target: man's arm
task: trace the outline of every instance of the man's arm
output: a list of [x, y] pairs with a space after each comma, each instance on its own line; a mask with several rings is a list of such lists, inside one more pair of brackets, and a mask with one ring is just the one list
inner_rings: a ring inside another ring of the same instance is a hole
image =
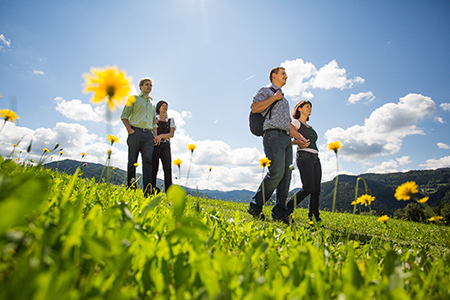
[[124, 124], [129, 135], [135, 132], [134, 129], [132, 129], [128, 119], [122, 119], [123, 124]]
[[273, 103], [278, 100], [283, 99], [283, 96], [280, 91], [277, 91], [274, 95], [264, 100], [252, 103], [252, 107], [251, 105], [252, 111], [254, 113], [261, 113]]
[[153, 129], [154, 143], [155, 145], [159, 145], [161, 140], [161, 138], [157, 136], [157, 124], [158, 122], [155, 116], [153, 119]]

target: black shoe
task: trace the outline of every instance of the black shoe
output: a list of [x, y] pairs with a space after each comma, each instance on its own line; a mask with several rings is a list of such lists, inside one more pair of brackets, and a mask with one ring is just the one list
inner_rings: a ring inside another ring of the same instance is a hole
[[249, 207], [247, 211], [251, 216], [252, 214], [253, 218], [264, 221], [265, 219], [265, 215], [261, 212], [263, 211], [257, 211], [250, 208]]

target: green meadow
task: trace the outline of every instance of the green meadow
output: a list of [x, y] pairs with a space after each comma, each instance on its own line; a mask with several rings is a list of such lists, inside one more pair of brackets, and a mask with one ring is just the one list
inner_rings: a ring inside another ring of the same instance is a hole
[[[131, 190], [85, 178], [78, 172], [70, 176], [36, 166], [0, 159], [0, 299], [349, 299], [450, 299], [450, 227], [437, 224], [424, 224], [392, 219], [382, 222], [376, 216], [322, 212], [323, 224], [309, 224], [306, 209], [297, 209], [294, 214], [294, 222], [290, 227], [278, 222], [253, 220], [246, 211], [248, 205], [189, 196], [177, 185], [167, 193], [144, 198], [141, 190]], [[265, 207], [265, 214], [270, 217], [270, 207]]]

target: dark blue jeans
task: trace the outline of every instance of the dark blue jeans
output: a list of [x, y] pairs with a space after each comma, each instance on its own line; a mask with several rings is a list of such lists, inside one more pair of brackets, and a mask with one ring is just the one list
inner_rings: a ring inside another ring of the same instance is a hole
[[156, 189], [157, 179], [157, 174], [159, 166], [159, 160], [161, 160], [164, 173], [164, 177], [165, 191], [167, 192], [169, 187], [172, 185], [172, 172], [171, 161], [172, 163], [170, 143], [169, 141], [163, 142], [162, 140], [160, 145], [154, 147], [152, 165], [153, 163], [152, 176], [152, 186]]
[[146, 196], [151, 193], [152, 189], [151, 185], [152, 173], [152, 158], [154, 146], [154, 141], [153, 134], [151, 130], [134, 127], [131, 127], [135, 130], [134, 134], [128, 135], [127, 141], [128, 149], [128, 160], [127, 171], [128, 187], [136, 188], [136, 166], [134, 165], [137, 161], [139, 153], [141, 153], [142, 160], [143, 180], [143, 191]]
[[[271, 161], [268, 171], [259, 187], [250, 204], [250, 209], [257, 212], [262, 211], [263, 204], [264, 205], [269, 199], [276, 188], [276, 203], [272, 210], [272, 218], [275, 220], [282, 220], [287, 218], [289, 214], [286, 206], [286, 202], [291, 178], [291, 170], [289, 167], [292, 163], [293, 156], [291, 139], [285, 132], [277, 131], [267, 131], [263, 138], [263, 144], [266, 157]], [[263, 187], [264, 189], [264, 196], [263, 193]]]
[[318, 155], [304, 151], [298, 151], [297, 154], [296, 160], [300, 175], [303, 187], [289, 200], [287, 205], [289, 214], [292, 214], [296, 206], [310, 194], [310, 199], [309, 212], [308, 217], [312, 220], [313, 215], [317, 221], [320, 219], [319, 214], [319, 198], [321, 187], [321, 178], [322, 174], [321, 165]]

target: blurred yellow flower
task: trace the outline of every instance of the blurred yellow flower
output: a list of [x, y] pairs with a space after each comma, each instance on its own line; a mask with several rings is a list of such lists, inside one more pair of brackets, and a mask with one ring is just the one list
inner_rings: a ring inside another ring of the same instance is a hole
[[83, 152], [82, 154], [82, 158], [83, 157], [87, 154]]
[[271, 160], [270, 160], [266, 157], [264, 158], [263, 158], [259, 160], [260, 164], [260, 167], [269, 167], [270, 165]]
[[113, 144], [118, 142], [119, 140], [118, 138], [113, 135], [109, 134], [108, 133], [107, 138], [110, 142], [112, 147]]
[[385, 222], [390, 218], [386, 215], [381, 216], [378, 220], [378, 221], [383, 222]]
[[132, 80], [132, 77], [127, 77], [125, 71], [120, 71], [117, 66], [108, 66], [103, 69], [101, 68], [91, 68], [91, 73], [82, 74], [85, 79], [85, 87], [84, 92], [86, 93], [93, 92], [93, 97], [91, 100], [95, 103], [100, 103], [106, 99], [108, 105], [112, 112], [115, 108], [115, 104], [120, 105], [122, 101], [126, 101], [128, 95], [130, 94], [131, 90], [130, 84]]
[[427, 220], [434, 222], [439, 222], [444, 218], [441, 216], [434, 216], [429, 219]]
[[17, 147], [17, 144], [13, 144], [13, 147]]
[[370, 195], [365, 194], [357, 198], [356, 203], [359, 204], [364, 205], [366, 206], [371, 204], [375, 199], [376, 198]]
[[196, 145], [194, 144], [189, 144], [188, 146], [188, 150], [192, 152], [196, 149]]
[[47, 148], [43, 148], [43, 150], [45, 153], [49, 153], [49, 150]]
[[60, 151], [60, 155], [63, 155], [65, 153], [62, 151]]
[[337, 151], [342, 148], [342, 143], [338, 141], [335, 141], [328, 144], [328, 149], [334, 151], [335, 153], [339, 152]]
[[137, 167], [140, 165], [138, 163], [134, 163], [134, 166]]
[[210, 173], [212, 171], [212, 167], [210, 167], [209, 169]]
[[426, 203], [429, 199], [429, 197], [425, 197], [419, 200], [417, 200], [417, 202], [422, 203]]
[[414, 194], [418, 193], [418, 187], [416, 183], [412, 181], [409, 181], [397, 187], [394, 197], [399, 201], [402, 200], [409, 200], [412, 198], [410, 197], [415, 197]]
[[12, 110], [6, 109], [2, 109], [4, 110], [0, 110], [0, 117], [4, 119], [6, 123], [6, 121], [16, 122], [14, 121], [17, 119], [19, 119], [18, 115], [14, 112]]
[[173, 164], [174, 162], [174, 165], [179, 166], [183, 163], [182, 162], [181, 159], [177, 158], [179, 159], [174, 160]]

